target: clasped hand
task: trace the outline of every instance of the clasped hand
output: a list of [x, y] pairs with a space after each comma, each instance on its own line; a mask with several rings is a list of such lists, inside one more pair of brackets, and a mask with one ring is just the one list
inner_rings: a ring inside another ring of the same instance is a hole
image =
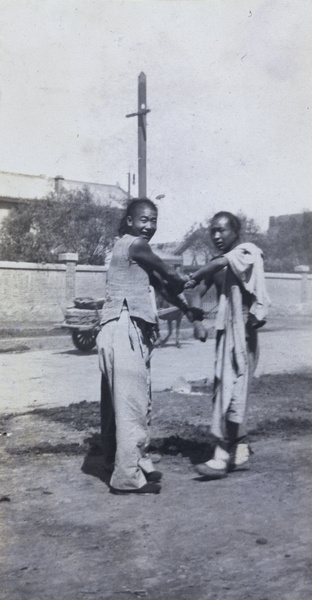
[[195, 279], [191, 278], [189, 278], [186, 282], [184, 286], [184, 290], [193, 289], [198, 285], [198, 283]]
[[202, 324], [203, 323], [195, 322], [194, 327], [194, 337], [202, 342], [205, 342], [208, 336], [208, 332], [207, 331]]
[[195, 321], [202, 321], [204, 318], [204, 312], [201, 308], [193, 307], [189, 307], [185, 313], [189, 321], [192, 323]]
[[178, 273], [173, 273], [175, 274], [171, 275], [170, 282], [167, 282], [165, 286], [168, 293], [169, 293], [173, 295], [178, 295], [184, 291], [186, 283], [190, 280], [188, 275], [182, 275]]

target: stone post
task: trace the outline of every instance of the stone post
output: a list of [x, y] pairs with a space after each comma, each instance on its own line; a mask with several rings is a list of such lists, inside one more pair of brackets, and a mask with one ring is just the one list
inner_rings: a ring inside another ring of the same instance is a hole
[[295, 272], [303, 274], [301, 276], [301, 298], [300, 302], [303, 304], [307, 304], [309, 299], [308, 296], [308, 280], [309, 266], [303, 265], [299, 265], [294, 268]]
[[63, 253], [58, 256], [59, 262], [64, 262], [66, 265], [65, 288], [66, 301], [72, 301], [75, 296], [75, 285], [76, 267], [78, 260], [78, 253]]

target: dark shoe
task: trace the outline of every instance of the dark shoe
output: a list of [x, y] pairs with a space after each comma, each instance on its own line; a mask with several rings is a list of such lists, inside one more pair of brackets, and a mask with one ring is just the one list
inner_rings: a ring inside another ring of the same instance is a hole
[[203, 476], [212, 480], [215, 479], [221, 479], [227, 476], [227, 466], [226, 468], [218, 469], [211, 468], [207, 463], [203, 463], [195, 466], [195, 468], [196, 472], [202, 476]]
[[114, 470], [114, 463], [104, 463], [103, 465], [103, 469], [107, 472], [112, 474]]
[[149, 473], [144, 473], [145, 476], [147, 481], [155, 483], [160, 481], [162, 479], [163, 475], [163, 473], [159, 471], [156, 470]]
[[143, 494], [156, 494], [160, 493], [161, 489], [160, 485], [156, 483], [150, 483], [148, 482], [143, 486], [139, 488], [129, 489], [125, 490], [113, 488], [111, 486], [110, 491], [111, 493], [117, 495], [121, 495], [130, 493]]

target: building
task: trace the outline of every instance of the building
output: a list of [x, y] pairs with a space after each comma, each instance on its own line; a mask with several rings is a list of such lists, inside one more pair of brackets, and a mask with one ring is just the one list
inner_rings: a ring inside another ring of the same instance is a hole
[[289, 214], [277, 216], [271, 216], [269, 219], [269, 227], [268, 231], [271, 233], [278, 230], [281, 226], [286, 225], [298, 226], [303, 226], [305, 218], [305, 212], [300, 212], [302, 213]]
[[44, 175], [39, 176], [14, 173], [0, 171], [0, 224], [12, 207], [22, 200], [29, 200], [42, 199], [53, 193], [59, 194], [63, 191], [71, 191], [86, 188], [90, 191], [94, 199], [101, 203], [119, 207], [123, 207], [128, 195], [118, 184], [114, 185], [85, 182], [70, 180], [66, 179], [61, 176], [51, 177]]

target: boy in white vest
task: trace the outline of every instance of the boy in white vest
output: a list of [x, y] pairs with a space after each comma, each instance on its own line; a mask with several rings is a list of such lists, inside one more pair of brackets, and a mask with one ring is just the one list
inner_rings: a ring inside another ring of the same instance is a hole
[[105, 297], [101, 320], [101, 330], [97, 338], [100, 368], [102, 372], [101, 407], [102, 435], [103, 450], [106, 464], [112, 468], [110, 483], [110, 491], [115, 494], [134, 493], [159, 493], [161, 488], [159, 481], [163, 474], [156, 470], [147, 454], [148, 438], [148, 415], [150, 407], [150, 355], [157, 323], [156, 306], [151, 285], [158, 286], [170, 301], [181, 309], [191, 321], [202, 318], [202, 311], [189, 307], [184, 297], [179, 297], [187, 280], [162, 261], [152, 250], [149, 243], [157, 228], [157, 207], [150, 199], [134, 199], [129, 204], [119, 230], [121, 237], [115, 244], [108, 272]]

